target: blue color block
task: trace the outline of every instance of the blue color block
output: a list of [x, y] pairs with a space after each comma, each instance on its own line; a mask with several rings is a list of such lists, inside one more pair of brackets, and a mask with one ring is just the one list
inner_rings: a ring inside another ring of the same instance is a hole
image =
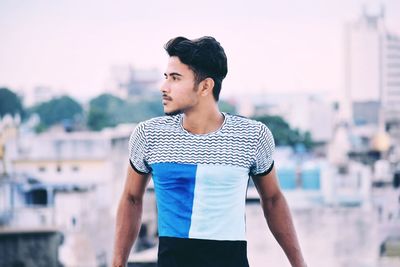
[[158, 224], [159, 236], [166, 236], [187, 238], [189, 235], [193, 205], [194, 192], [196, 171], [197, 169], [196, 165], [192, 164], [164, 163], [151, 164], [153, 180], [154, 182], [157, 201], [158, 215]]

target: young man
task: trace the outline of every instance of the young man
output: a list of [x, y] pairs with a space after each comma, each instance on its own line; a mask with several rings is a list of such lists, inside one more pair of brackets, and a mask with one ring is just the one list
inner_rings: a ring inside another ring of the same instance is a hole
[[223, 49], [214, 38], [206, 36], [192, 41], [180, 36], [169, 41], [164, 47], [170, 56], [165, 75], [165, 80], [161, 88], [164, 110], [167, 116], [156, 118], [140, 123], [132, 134], [130, 141], [130, 165], [123, 194], [118, 208], [113, 266], [125, 266], [132, 245], [139, 231], [142, 211], [142, 201], [146, 186], [151, 176], [154, 182], [157, 202], [159, 239], [158, 267], [247, 267], [245, 228], [245, 203], [248, 180], [250, 175], [259, 191], [262, 207], [269, 227], [286, 254], [292, 266], [299, 267], [305, 266], [288, 207], [278, 185], [273, 159], [274, 142], [272, 134], [264, 124], [248, 119], [220, 112], [217, 104], [222, 82], [227, 73], [227, 59]]

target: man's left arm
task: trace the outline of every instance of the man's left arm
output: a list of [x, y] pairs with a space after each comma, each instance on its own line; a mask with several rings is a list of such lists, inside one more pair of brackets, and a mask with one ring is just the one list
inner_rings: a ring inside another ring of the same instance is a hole
[[269, 227], [271, 231], [285, 253], [289, 261], [293, 267], [305, 267], [306, 265], [302, 254], [288, 206], [286, 200], [279, 187], [279, 185], [275, 169], [274, 167], [268, 174], [259, 176], [253, 176], [252, 178], [259, 194], [262, 208]]

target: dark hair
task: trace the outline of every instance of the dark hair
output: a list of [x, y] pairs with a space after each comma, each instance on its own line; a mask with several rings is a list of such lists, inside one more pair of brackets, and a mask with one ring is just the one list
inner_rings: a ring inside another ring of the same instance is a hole
[[197, 85], [206, 78], [212, 78], [215, 84], [213, 90], [213, 95], [215, 100], [218, 101], [223, 79], [226, 77], [228, 71], [227, 66], [227, 58], [224, 51], [219, 42], [212, 37], [206, 36], [198, 39], [190, 40], [184, 37], [177, 37], [170, 40], [165, 44], [164, 48], [171, 57], [176, 56], [194, 72], [195, 78], [195, 84]]

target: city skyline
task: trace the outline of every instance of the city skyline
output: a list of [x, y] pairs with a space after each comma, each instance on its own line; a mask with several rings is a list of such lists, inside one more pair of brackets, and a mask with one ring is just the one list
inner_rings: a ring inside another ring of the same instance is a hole
[[204, 1], [202, 5], [190, 6], [184, 1], [175, 0], [167, 2], [151, 1], [145, 4], [126, 1], [104, 2], [52, 1], [27, 1], [23, 4], [4, 0], [0, 4], [0, 32], [3, 40], [0, 49], [0, 85], [30, 93], [35, 86], [45, 86], [81, 99], [85, 99], [101, 93], [110, 86], [111, 68], [116, 65], [130, 65], [139, 69], [158, 68], [161, 80], [167, 60], [163, 45], [170, 38], [181, 35], [191, 38], [207, 35], [215, 36], [225, 49], [228, 57], [229, 72], [223, 86], [222, 97], [236, 96], [247, 93], [326, 92], [336, 97], [340, 96], [344, 81], [344, 24], [359, 19], [364, 3], [371, 14], [379, 12], [380, 5], [385, 6], [385, 24], [389, 31], [399, 35], [400, 25], [400, 3], [394, 0], [380, 1], [334, 1], [315, 3], [309, 0], [300, 2], [285, 1], [277, 3], [271, 1], [250, 3], [246, 5], [235, 2], [218, 2]]

